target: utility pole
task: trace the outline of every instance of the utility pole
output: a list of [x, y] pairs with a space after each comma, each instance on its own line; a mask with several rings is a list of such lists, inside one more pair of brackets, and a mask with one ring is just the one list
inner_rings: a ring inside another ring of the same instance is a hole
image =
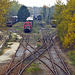
[[49, 5], [49, 25], [50, 23], [50, 3]]

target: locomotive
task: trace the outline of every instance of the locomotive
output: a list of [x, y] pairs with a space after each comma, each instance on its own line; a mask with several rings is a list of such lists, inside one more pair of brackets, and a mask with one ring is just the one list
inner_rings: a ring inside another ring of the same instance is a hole
[[33, 16], [31, 16], [27, 18], [26, 21], [25, 23], [24, 21], [24, 32], [28, 33], [32, 31], [33, 21]]
[[16, 23], [17, 21], [18, 23], [18, 17], [16, 16], [11, 16], [8, 21], [7, 20], [6, 26], [11, 27], [12, 27], [12, 25]]
[[28, 32], [27, 33], [32, 31], [32, 22], [28, 21], [26, 22], [24, 22], [24, 32]]

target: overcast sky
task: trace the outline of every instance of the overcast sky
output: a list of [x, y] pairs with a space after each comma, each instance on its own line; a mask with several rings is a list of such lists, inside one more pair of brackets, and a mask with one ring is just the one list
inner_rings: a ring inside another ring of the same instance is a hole
[[[24, 4], [26, 6], [33, 6], [31, 7], [35, 6], [42, 7], [44, 5], [49, 6], [49, 3], [51, 7], [52, 6], [56, 3], [56, 0], [15, 0], [17, 1], [21, 4]], [[63, 1], [66, 5], [66, 0], [62, 0], [62, 3]]]

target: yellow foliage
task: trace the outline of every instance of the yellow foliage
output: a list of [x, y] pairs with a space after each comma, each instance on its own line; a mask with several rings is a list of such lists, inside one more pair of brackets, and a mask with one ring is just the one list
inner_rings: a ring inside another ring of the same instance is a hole
[[75, 34], [73, 33], [70, 33], [66, 34], [63, 44], [63, 47], [66, 48], [70, 49], [71, 48], [75, 48]]
[[68, 5], [62, 5], [64, 4], [57, 3], [54, 16], [55, 16], [55, 20], [56, 18], [58, 22], [57, 23], [58, 37], [59, 35], [60, 40], [62, 43], [64, 48], [75, 48], [75, 0], [69, 0], [67, 4]]
[[5, 26], [7, 18], [8, 17], [8, 13], [9, 5], [10, 5], [9, 0], [0, 0], [0, 30], [2, 30], [6, 25]]

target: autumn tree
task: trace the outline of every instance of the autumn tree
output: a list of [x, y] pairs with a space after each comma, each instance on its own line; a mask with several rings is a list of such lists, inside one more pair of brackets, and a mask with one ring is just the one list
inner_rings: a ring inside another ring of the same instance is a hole
[[75, 45], [75, 0], [69, 0], [67, 3], [67, 5], [65, 5], [60, 1], [62, 0], [58, 0], [56, 5], [55, 12], [54, 16], [57, 21], [57, 24], [58, 36], [59, 37], [61, 42], [62, 42], [64, 48], [69, 48], [67, 49], [74, 48], [75, 48], [74, 43]]
[[65, 13], [64, 17], [66, 21], [67, 19], [68, 24], [67, 22], [67, 33], [64, 37], [64, 41], [63, 44], [64, 48], [70, 48], [68, 49], [75, 48], [75, 0], [69, 0], [67, 4], [67, 10], [66, 8], [64, 15]]
[[4, 29], [6, 25], [6, 21], [8, 17], [9, 5], [10, 5], [9, 0], [0, 0], [0, 30], [3, 30]]

